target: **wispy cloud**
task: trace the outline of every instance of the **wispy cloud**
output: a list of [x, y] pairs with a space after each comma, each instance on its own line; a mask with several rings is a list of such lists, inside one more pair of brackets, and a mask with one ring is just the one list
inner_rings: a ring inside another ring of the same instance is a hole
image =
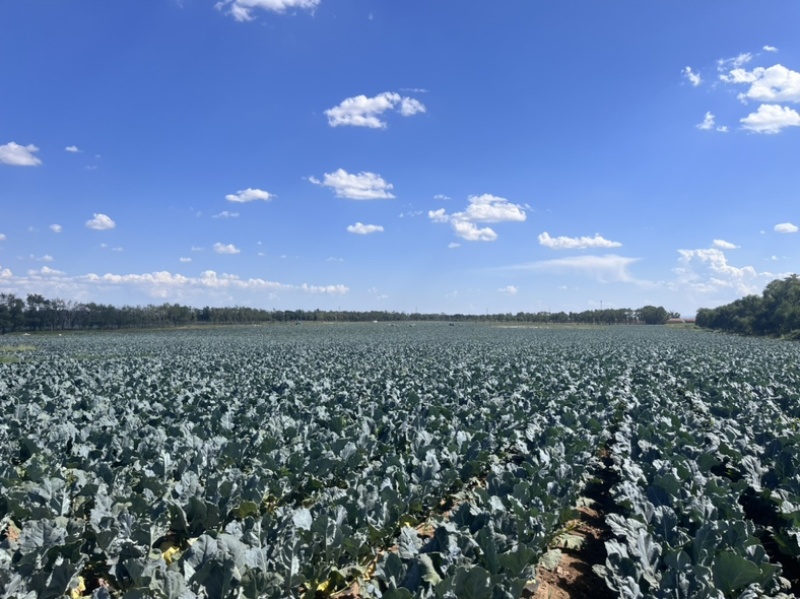
[[580, 274], [604, 283], [616, 282], [635, 283], [645, 283], [636, 279], [629, 271], [629, 267], [640, 259], [632, 258], [612, 254], [603, 256], [591, 255], [582, 255], [542, 261], [508, 267], [507, 270], [530, 270], [551, 272], [561, 274]]
[[33, 154], [39, 151], [38, 147], [32, 144], [24, 146], [18, 144], [13, 141], [0, 146], [0, 163], [15, 166], [37, 166], [42, 164], [42, 161]]
[[59, 224], [51, 224], [50, 226], [49, 224], [49, 229], [54, 233], [61, 233], [62, 231], [62, 226]]
[[235, 212], [223, 211], [222, 212], [212, 215], [212, 218], [217, 219], [223, 219], [238, 218], [240, 213]]
[[740, 247], [728, 241], [718, 239], [713, 239], [713, 246], [720, 249], [729, 250], [737, 249]]
[[313, 176], [308, 178], [311, 183], [331, 188], [337, 197], [358, 200], [391, 199], [395, 197], [391, 192], [393, 185], [385, 181], [379, 174], [363, 171], [357, 174], [351, 174], [341, 168], [331, 173], [325, 173], [322, 181]]
[[697, 87], [702, 83], [702, 79], [699, 73], [694, 72], [690, 66], [686, 66], [682, 71], [683, 75], [688, 79], [692, 86]]
[[696, 127], [701, 130], [715, 130], [719, 132], [728, 132], [728, 126], [717, 126], [715, 123], [715, 115], [709, 111], [710, 112], [706, 112], [704, 118], [702, 122], [697, 124]]
[[77, 146], [73, 145], [65, 147], [65, 151], [69, 152], [70, 153], [81, 153], [81, 151]]
[[218, 9], [233, 17], [236, 21], [243, 22], [251, 21], [255, 18], [253, 13], [254, 9], [258, 9], [275, 13], [283, 13], [290, 9], [300, 9], [312, 11], [320, 4], [321, 0], [221, 0], [214, 6]]
[[516, 286], [512, 285], [508, 285], [508, 286], [498, 289], [498, 292], [511, 296], [513, 296], [517, 295], [519, 290]]
[[346, 126], [352, 126], [383, 129], [387, 127], [387, 123], [379, 117], [384, 113], [391, 110], [395, 110], [403, 116], [409, 116], [426, 112], [426, 107], [416, 99], [402, 96], [394, 92], [385, 92], [373, 97], [362, 95], [347, 98], [335, 107], [325, 110], [325, 114], [328, 118], [328, 123], [331, 127]]
[[622, 243], [615, 241], [608, 240], [597, 234], [593, 237], [584, 236], [571, 238], [573, 237], [560, 236], [553, 238], [546, 232], [544, 232], [537, 237], [540, 245], [553, 249], [577, 249], [600, 248], [612, 248], [621, 247]]

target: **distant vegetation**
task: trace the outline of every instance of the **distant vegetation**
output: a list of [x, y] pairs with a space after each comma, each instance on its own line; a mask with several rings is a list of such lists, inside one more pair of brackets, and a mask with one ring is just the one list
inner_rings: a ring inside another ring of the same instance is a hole
[[800, 340], [800, 278], [795, 274], [782, 280], [778, 279], [768, 284], [761, 296], [749, 295], [733, 302], [713, 309], [700, 309], [697, 314], [696, 324], [701, 327], [722, 330], [747, 335], [772, 336], [783, 336]]
[[11, 294], [0, 294], [0, 334], [19, 331], [92, 330], [101, 329], [152, 328], [201, 324], [236, 324], [310, 322], [430, 321], [528, 323], [551, 324], [664, 324], [668, 318], [680, 316], [663, 308], [649, 305], [638, 309], [604, 309], [579, 312], [527, 312], [474, 315], [457, 314], [380, 311], [301, 310], [268, 310], [245, 307], [196, 308], [175, 304], [119, 307], [94, 303], [79, 303], [57, 299], [51, 300], [37, 294], [28, 294], [26, 301]]

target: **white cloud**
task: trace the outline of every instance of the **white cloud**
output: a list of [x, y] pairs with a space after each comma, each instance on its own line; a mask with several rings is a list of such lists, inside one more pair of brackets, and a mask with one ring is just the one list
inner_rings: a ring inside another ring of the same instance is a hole
[[604, 283], [611, 282], [620, 282], [641, 283], [628, 272], [629, 266], [639, 260], [638, 258], [630, 258], [613, 254], [604, 256], [590, 255], [583, 255], [543, 261], [511, 267], [511, 269], [521, 269], [549, 271], [559, 273], [577, 273], [585, 275]]
[[6, 235], [2, 233], [0, 233], [0, 241], [5, 241], [6, 239]]
[[219, 10], [221, 10], [232, 16], [237, 21], [242, 22], [251, 21], [255, 18], [252, 10], [257, 9], [278, 13], [283, 13], [288, 9], [301, 9], [313, 11], [320, 4], [321, 0], [221, 0], [214, 6]]
[[444, 201], [451, 200], [452, 198], [444, 194], [437, 194], [432, 197], [437, 200]]
[[86, 221], [85, 226], [88, 228], [95, 230], [109, 230], [115, 228], [116, 224], [109, 216], [101, 213], [94, 213], [92, 219]]
[[326, 262], [344, 262], [344, 259], [339, 257], [335, 257], [331, 256], [326, 259]]
[[688, 79], [691, 84], [695, 87], [699, 86], [702, 82], [701, 76], [693, 71], [690, 66], [686, 66], [682, 71], [683, 75]]
[[390, 183], [386, 182], [380, 175], [366, 171], [355, 174], [351, 174], [341, 168], [332, 173], [325, 173], [322, 182], [314, 177], [308, 177], [311, 183], [328, 187], [334, 190], [336, 197], [358, 200], [391, 199], [395, 197], [390, 191], [394, 186]]
[[753, 56], [751, 53], [742, 53], [735, 57], [726, 59], [719, 59], [717, 62], [717, 67], [720, 72], [730, 68], [737, 69], [743, 65], [748, 63], [752, 60]]
[[238, 254], [242, 251], [233, 244], [223, 244], [218, 242], [213, 245], [213, 249], [216, 253], [221, 254], [227, 254], [229, 255]]
[[706, 112], [703, 122], [696, 125], [696, 128], [703, 130], [713, 130], [715, 123], [715, 119], [714, 115], [710, 112]]
[[792, 71], [779, 63], [768, 68], [758, 67], [750, 71], [743, 69], [734, 69], [726, 75], [721, 75], [721, 79], [727, 83], [740, 84], [750, 84], [750, 88], [745, 92], [739, 95], [739, 99], [743, 101], [752, 100], [762, 102], [800, 102], [800, 72]]
[[679, 266], [673, 270], [678, 276], [677, 284], [687, 286], [694, 290], [704, 294], [716, 292], [725, 289], [732, 291], [740, 295], [758, 293], [765, 284], [775, 277], [774, 273], [756, 271], [752, 266], [736, 267], [728, 263], [727, 258], [721, 249], [713, 248], [708, 249], [678, 250], [679, 256]]
[[235, 194], [229, 194], [225, 196], [225, 199], [231, 202], [240, 203], [244, 203], [258, 200], [265, 201], [269, 201], [276, 197], [275, 195], [263, 190], [250, 188], [244, 190], [240, 190]]
[[599, 248], [612, 248], [621, 247], [622, 243], [608, 240], [597, 234], [593, 237], [584, 236], [572, 238], [564, 236], [552, 238], [546, 231], [538, 236], [539, 244], [552, 249], [576, 249]]
[[727, 241], [719, 239], [713, 239], [713, 246], [720, 249], [725, 249], [730, 250], [739, 248], [739, 246]]
[[523, 206], [511, 203], [505, 198], [488, 194], [483, 194], [479, 196], [469, 196], [466, 210], [447, 215], [445, 208], [429, 211], [428, 216], [433, 222], [440, 223], [449, 222], [457, 236], [470, 241], [495, 241], [498, 236], [494, 230], [488, 227], [480, 228], [475, 223], [524, 222], [527, 217]]
[[211, 216], [215, 219], [219, 219], [238, 218], [240, 213], [226, 211], [221, 212]]
[[203, 248], [198, 246], [191, 246], [191, 248], [190, 248], [192, 252], [198, 252], [203, 251]]
[[451, 223], [456, 235], [468, 241], [495, 241], [498, 236], [494, 230], [488, 227], [480, 228], [474, 223], [466, 220], [453, 220]]
[[180, 257], [179, 260], [182, 263], [188, 263], [192, 262], [192, 259], [189, 257]]
[[761, 104], [756, 112], [748, 115], [747, 117], [740, 119], [744, 129], [757, 133], [772, 134], [776, 134], [786, 127], [800, 126], [800, 114], [796, 111], [787, 107], [773, 104]]
[[45, 276], [60, 276], [66, 274], [62, 271], [43, 266], [40, 270], [29, 270], [28, 275], [32, 277]]
[[360, 222], [355, 223], [357, 224], [347, 226], [347, 230], [348, 232], [361, 235], [366, 235], [378, 232], [383, 232], [385, 227], [378, 225], [368, 224], [364, 224]]
[[767, 52], [775, 53], [778, 52], [778, 48], [774, 46], [768, 45], [764, 45], [762, 49]]
[[789, 233], [795, 233], [799, 231], [798, 226], [788, 222], [782, 223], [774, 225], [774, 231], [780, 233], [788, 234]]
[[461, 247], [461, 244], [456, 242], [450, 242], [447, 247], [450, 249], [456, 249]]
[[32, 144], [25, 146], [20, 145], [14, 142], [10, 142], [4, 145], [0, 145], [0, 163], [16, 166], [36, 166], [42, 164], [42, 161], [33, 154], [40, 149]]
[[460, 218], [462, 214], [464, 219], [473, 222], [522, 222], [526, 220], [527, 216], [522, 206], [510, 203], [507, 199], [489, 194], [485, 194], [478, 196], [468, 196], [469, 204], [465, 213], [454, 213], [451, 217]]
[[518, 288], [512, 285], [508, 285], [508, 286], [498, 289], [499, 292], [502, 293], [512, 296], [516, 296], [518, 292]]
[[46, 254], [40, 257], [36, 257], [35, 255], [31, 255], [30, 258], [37, 261], [47, 262], [51, 262], [55, 259], [51, 256], [52, 255]]
[[347, 286], [340, 284], [326, 285], [288, 284], [256, 278], [243, 279], [235, 275], [205, 271], [198, 277], [189, 277], [166, 271], [138, 274], [115, 274], [109, 273], [102, 275], [92, 273], [76, 276], [67, 276], [62, 272], [45, 266], [41, 269], [28, 271], [28, 276], [15, 277], [9, 269], [0, 269], [0, 275], [3, 279], [4, 287], [12, 292], [38, 292], [47, 295], [59, 295], [68, 290], [70, 295], [91, 298], [94, 288], [101, 287], [101, 298], [106, 295], [110, 286], [122, 287], [127, 295], [133, 291], [142, 291], [150, 296], [164, 299], [171, 298], [176, 301], [189, 297], [206, 302], [211, 291], [288, 292], [316, 295], [343, 295], [350, 291]]
[[72, 153], [80, 153], [81, 151], [77, 146], [73, 145], [65, 147], [65, 151]]
[[62, 231], [62, 226], [59, 224], [51, 224], [49, 227], [50, 230], [55, 233], [61, 233]]
[[325, 110], [325, 114], [328, 118], [328, 123], [331, 127], [344, 126], [353, 126], [383, 129], [387, 127], [387, 123], [379, 118], [385, 111], [396, 110], [403, 116], [411, 116], [418, 113], [423, 113], [427, 110], [422, 103], [415, 99], [408, 97], [403, 97], [394, 92], [385, 92], [371, 98], [362, 95], [346, 98], [338, 106]]
[[696, 127], [701, 130], [715, 130], [722, 133], [728, 132], [728, 127], [723, 125], [717, 126], [715, 123], [715, 115], [709, 111], [705, 114], [703, 122], [697, 124]]

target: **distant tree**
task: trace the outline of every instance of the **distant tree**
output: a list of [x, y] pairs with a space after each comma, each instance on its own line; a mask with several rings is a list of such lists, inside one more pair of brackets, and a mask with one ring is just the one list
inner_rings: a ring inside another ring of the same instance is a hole
[[663, 324], [668, 320], [669, 314], [666, 309], [660, 306], [659, 307], [648, 305], [638, 309], [638, 318], [643, 322], [650, 325]]

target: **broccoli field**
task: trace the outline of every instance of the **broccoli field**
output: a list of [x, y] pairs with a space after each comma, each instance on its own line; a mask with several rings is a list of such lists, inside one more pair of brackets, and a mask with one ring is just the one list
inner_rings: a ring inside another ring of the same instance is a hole
[[665, 327], [513, 328], [476, 325], [366, 324], [238, 327], [141, 332], [0, 337], [0, 597], [250, 598], [333, 597], [500, 599], [534, 596], [539, 577], [582, 541], [570, 529], [578, 508], [592, 503], [585, 493], [601, 477], [609, 481], [604, 560], [594, 564], [593, 573], [613, 597], [792, 597], [798, 590], [800, 547], [800, 344]]

